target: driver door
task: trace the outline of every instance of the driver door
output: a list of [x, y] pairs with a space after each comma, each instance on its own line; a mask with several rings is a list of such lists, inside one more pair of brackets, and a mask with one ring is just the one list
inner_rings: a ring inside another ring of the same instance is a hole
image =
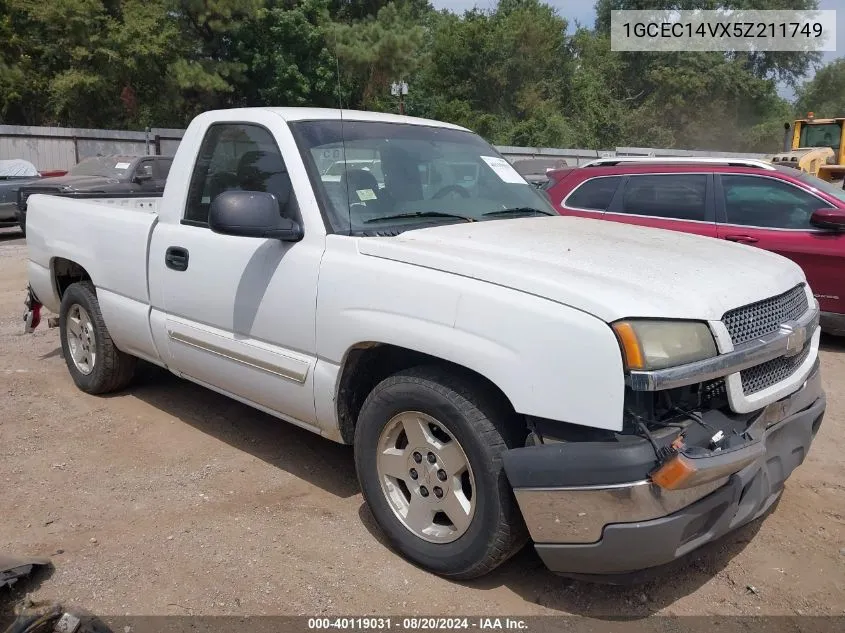
[[[206, 132], [191, 178], [181, 223], [157, 225], [150, 250], [151, 294], [158, 291], [164, 312], [162, 323], [170, 358], [168, 364], [176, 373], [307, 427], [314, 423], [313, 370], [316, 363], [315, 312], [318, 270], [324, 241], [314, 234], [294, 243], [271, 239], [215, 234], [208, 226], [209, 205], [216, 196], [230, 189], [274, 193], [287, 166], [272, 133], [260, 124], [232, 123], [213, 123]], [[279, 210], [300, 220], [293, 191], [290, 204]]]

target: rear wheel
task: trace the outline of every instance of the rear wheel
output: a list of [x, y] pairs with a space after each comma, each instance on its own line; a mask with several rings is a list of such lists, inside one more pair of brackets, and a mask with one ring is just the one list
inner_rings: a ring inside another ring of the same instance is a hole
[[133, 378], [137, 359], [117, 349], [110, 336], [102, 316], [93, 283], [86, 281], [71, 284], [63, 295], [60, 310], [60, 335], [63, 354], [69, 371], [76, 385], [86, 393], [101, 394], [118, 390], [126, 386]]
[[355, 462], [363, 493], [373, 514], [394, 547], [413, 562], [437, 574], [465, 580], [484, 575], [508, 559], [528, 539], [525, 527], [502, 467], [502, 455], [516, 439], [519, 427], [508, 405], [484, 385], [466, 374], [438, 367], [420, 367], [398, 373], [378, 384], [363, 404], [355, 435]]

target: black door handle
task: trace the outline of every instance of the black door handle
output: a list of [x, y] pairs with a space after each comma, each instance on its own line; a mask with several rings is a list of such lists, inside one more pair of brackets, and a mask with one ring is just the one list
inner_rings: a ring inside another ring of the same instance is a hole
[[172, 246], [167, 248], [165, 258], [165, 263], [168, 268], [178, 271], [183, 271], [187, 270], [189, 261], [189, 254], [186, 248]]

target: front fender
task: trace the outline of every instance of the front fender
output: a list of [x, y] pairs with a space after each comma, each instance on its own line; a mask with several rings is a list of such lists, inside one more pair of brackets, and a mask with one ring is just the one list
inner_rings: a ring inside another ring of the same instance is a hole
[[[624, 392], [624, 376], [621, 354], [613, 332], [607, 324], [593, 316], [543, 298], [464, 277], [373, 258], [357, 265], [334, 265], [329, 255], [321, 270], [317, 320], [318, 357], [336, 367], [338, 372], [349, 350], [362, 342], [384, 343], [428, 354], [473, 370], [493, 382], [506, 395], [518, 413], [604, 429], [621, 430]], [[378, 279], [377, 285], [363, 280]]]

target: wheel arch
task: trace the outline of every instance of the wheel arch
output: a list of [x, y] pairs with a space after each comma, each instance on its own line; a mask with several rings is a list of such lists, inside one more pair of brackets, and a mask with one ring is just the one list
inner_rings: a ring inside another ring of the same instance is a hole
[[386, 378], [402, 370], [424, 365], [433, 365], [448, 368], [476, 382], [483, 388], [488, 390], [514, 413], [513, 404], [504, 391], [490, 379], [480, 372], [472, 368], [444, 358], [399, 345], [375, 341], [364, 341], [355, 344], [348, 349], [344, 355], [337, 383], [335, 398], [336, 414], [341, 436], [344, 443], [351, 444], [354, 439], [355, 428], [361, 408], [367, 396], [377, 384]]
[[90, 274], [86, 268], [77, 262], [63, 257], [53, 257], [50, 262], [50, 270], [53, 286], [60, 301], [69, 286], [74, 283], [82, 281], [90, 281], [94, 283]]

